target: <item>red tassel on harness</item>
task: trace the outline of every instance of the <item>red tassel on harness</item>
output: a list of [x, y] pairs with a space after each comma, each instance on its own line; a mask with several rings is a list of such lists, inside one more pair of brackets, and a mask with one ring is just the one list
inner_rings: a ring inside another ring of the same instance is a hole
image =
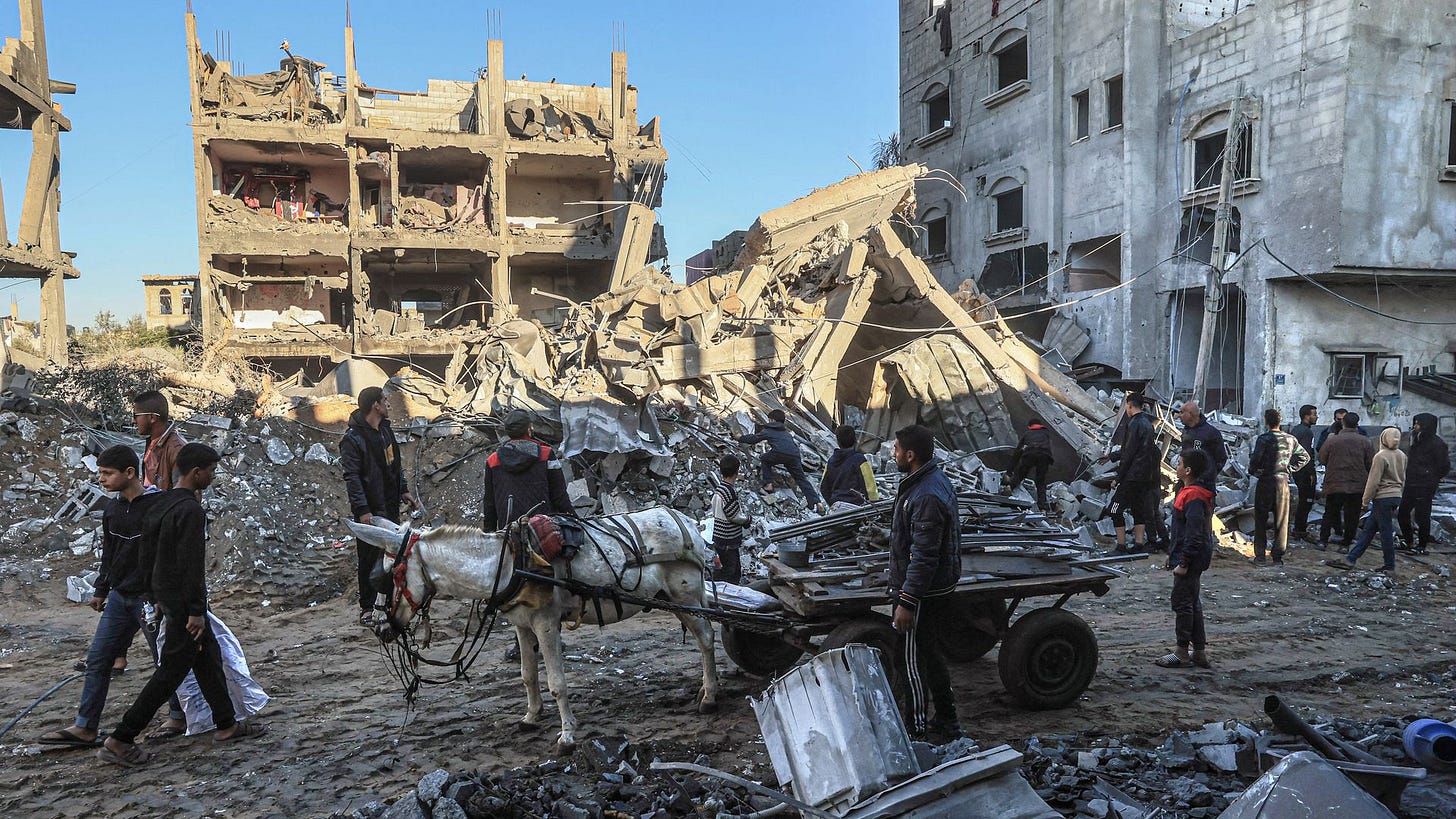
[[561, 529], [554, 519], [548, 515], [540, 514], [531, 517], [528, 523], [534, 535], [540, 555], [547, 561], [552, 561], [561, 555], [564, 545]]

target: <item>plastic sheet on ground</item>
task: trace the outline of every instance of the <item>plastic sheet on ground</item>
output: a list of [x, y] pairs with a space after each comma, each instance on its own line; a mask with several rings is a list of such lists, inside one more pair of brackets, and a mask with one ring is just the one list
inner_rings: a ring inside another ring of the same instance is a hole
[[[240, 643], [224, 623], [209, 611], [207, 616], [220, 648], [230, 697], [235, 709], [235, 719], [241, 721], [256, 715], [271, 699], [252, 677]], [[177, 691], [187, 721], [187, 735], [191, 736], [213, 730], [215, 726], [212, 712], [203, 695], [193, 673], [189, 672]], [[164, 634], [158, 634], [158, 651], [164, 644]]]

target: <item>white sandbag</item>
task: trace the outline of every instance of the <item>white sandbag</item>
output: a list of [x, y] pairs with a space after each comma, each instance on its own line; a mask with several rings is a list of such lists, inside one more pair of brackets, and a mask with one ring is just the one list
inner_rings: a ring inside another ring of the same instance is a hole
[[761, 611], [771, 609], [780, 605], [778, 599], [745, 586], [740, 586], [720, 581], [705, 582], [706, 598], [709, 606], [720, 606], [724, 608], [751, 611]]

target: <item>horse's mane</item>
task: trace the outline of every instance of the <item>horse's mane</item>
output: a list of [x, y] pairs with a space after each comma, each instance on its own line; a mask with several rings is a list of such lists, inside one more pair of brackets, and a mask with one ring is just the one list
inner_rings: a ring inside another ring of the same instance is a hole
[[457, 524], [446, 524], [421, 533], [421, 538], [430, 540], [447, 537], [456, 538], [464, 538], [485, 535], [479, 527]]

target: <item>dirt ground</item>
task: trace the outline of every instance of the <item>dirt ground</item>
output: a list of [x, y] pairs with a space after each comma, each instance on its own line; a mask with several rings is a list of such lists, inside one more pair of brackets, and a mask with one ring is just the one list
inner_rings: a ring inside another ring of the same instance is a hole
[[[462, 771], [531, 765], [551, 757], [555, 729], [517, 730], [525, 702], [516, 666], [501, 661], [509, 633], [494, 635], [470, 681], [425, 688], [410, 715], [372, 635], [353, 623], [354, 607], [346, 597], [290, 610], [262, 606], [259, 593], [219, 594], [213, 608], [241, 638], [257, 678], [275, 699], [261, 716], [271, 731], [261, 740], [216, 748], [208, 736], [168, 741], [150, 768], [129, 771], [100, 764], [89, 750], [38, 753], [32, 742], [41, 732], [70, 724], [81, 688], [77, 680], [41, 705], [1, 740], [8, 759], [0, 769], [0, 816], [318, 816], [400, 794], [433, 768]], [[1075, 598], [1068, 606], [1093, 623], [1102, 647], [1099, 673], [1081, 701], [1065, 710], [1029, 713], [1019, 710], [999, 688], [994, 653], [953, 672], [966, 731], [983, 744], [1022, 744], [1030, 735], [1094, 731], [1157, 743], [1171, 730], [1234, 718], [1263, 729], [1262, 698], [1273, 691], [1294, 704], [1356, 719], [1408, 715], [1456, 718], [1452, 628], [1456, 599], [1451, 583], [1426, 566], [1403, 560], [1390, 589], [1372, 589], [1363, 574], [1345, 575], [1319, 565], [1323, 552], [1294, 551], [1285, 569], [1256, 568], [1232, 555], [1221, 555], [1203, 584], [1214, 671], [1164, 671], [1150, 662], [1170, 645], [1169, 577], [1151, 561], [1136, 564], [1105, 598]], [[583, 737], [608, 734], [707, 755], [714, 766], [763, 780], [772, 776], [747, 698], [766, 684], [753, 677], [724, 677], [722, 713], [705, 717], [695, 712], [697, 653], [668, 615], [653, 613], [604, 630], [586, 628], [567, 634], [568, 671]], [[59, 579], [74, 569], [67, 558], [50, 560], [47, 580], [38, 575], [44, 559], [6, 561], [0, 576], [0, 700], [6, 720], [71, 672], [71, 664], [85, 653], [97, 615], [64, 600]], [[114, 683], [103, 721], [111, 729], [144, 682], [149, 665], [140, 639], [131, 654], [132, 669]], [[353, 553], [336, 549], [331, 570], [347, 577]], [[1435, 566], [1456, 564], [1449, 553], [1429, 556]], [[441, 603], [437, 624], [459, 609]]]

